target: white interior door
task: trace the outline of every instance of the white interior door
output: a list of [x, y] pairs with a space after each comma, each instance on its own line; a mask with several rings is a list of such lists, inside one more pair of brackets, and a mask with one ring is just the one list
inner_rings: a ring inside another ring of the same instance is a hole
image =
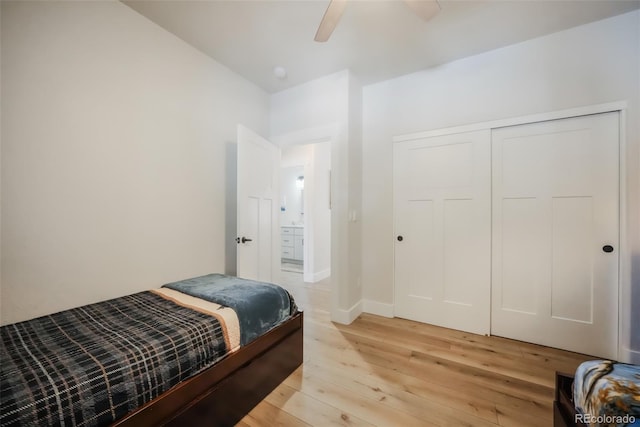
[[245, 278], [264, 281], [277, 281], [276, 274], [279, 270], [280, 260], [280, 246], [278, 192], [279, 187], [280, 149], [257, 134], [243, 126], [238, 125], [237, 170], [237, 276]]
[[395, 293], [395, 315], [422, 322], [488, 335], [490, 327], [490, 270], [491, 266], [490, 195], [490, 130], [420, 139], [394, 144]]
[[619, 194], [619, 120], [617, 112], [495, 129], [492, 134], [493, 174], [492, 334], [565, 349], [600, 357], [617, 359]]

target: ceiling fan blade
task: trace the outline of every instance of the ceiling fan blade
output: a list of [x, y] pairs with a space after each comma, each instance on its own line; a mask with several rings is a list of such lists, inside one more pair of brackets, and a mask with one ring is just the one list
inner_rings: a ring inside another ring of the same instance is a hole
[[408, 7], [425, 21], [428, 21], [440, 11], [440, 6], [437, 0], [404, 0]]
[[316, 34], [314, 40], [318, 42], [326, 42], [332, 34], [343, 13], [347, 0], [331, 0], [327, 9], [323, 17]]

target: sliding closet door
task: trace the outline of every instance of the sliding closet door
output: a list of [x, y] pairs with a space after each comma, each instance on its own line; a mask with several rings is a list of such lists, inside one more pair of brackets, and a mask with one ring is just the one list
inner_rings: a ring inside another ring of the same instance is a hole
[[493, 193], [492, 248], [492, 334], [607, 358], [617, 358], [618, 317], [619, 119], [617, 112], [496, 129], [492, 132]]
[[483, 334], [489, 333], [490, 307], [490, 130], [428, 138], [394, 144], [395, 316], [432, 324]]

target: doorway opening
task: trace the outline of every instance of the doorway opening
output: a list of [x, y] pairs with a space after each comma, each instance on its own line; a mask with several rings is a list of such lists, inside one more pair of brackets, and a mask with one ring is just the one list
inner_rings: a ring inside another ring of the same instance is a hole
[[281, 250], [281, 270], [302, 274], [304, 282], [313, 283], [329, 277], [331, 268], [331, 156], [330, 141], [282, 146], [281, 157], [280, 186], [280, 228]]

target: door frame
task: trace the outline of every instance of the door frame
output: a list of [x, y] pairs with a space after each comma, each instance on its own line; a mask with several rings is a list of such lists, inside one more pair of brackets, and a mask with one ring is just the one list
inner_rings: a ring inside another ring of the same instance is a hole
[[[319, 143], [329, 143], [331, 168], [330, 179], [329, 200], [331, 211], [331, 237], [330, 260], [330, 311], [332, 320], [347, 324], [351, 322], [348, 317], [341, 308], [347, 303], [342, 304], [344, 298], [339, 291], [340, 287], [339, 279], [341, 265], [337, 262], [338, 258], [340, 240], [338, 234], [341, 219], [336, 208], [337, 192], [341, 189], [336, 183], [337, 178], [340, 174], [340, 163], [338, 157], [340, 138], [342, 127], [339, 123], [335, 123], [322, 126], [305, 128], [295, 131], [270, 137], [270, 141], [282, 149], [289, 146], [298, 145], [305, 145]], [[308, 242], [308, 232], [305, 226], [304, 238]]]
[[[482, 130], [490, 130], [503, 127], [528, 124], [611, 112], [619, 112], [619, 227], [618, 294], [618, 360], [628, 362], [632, 360], [633, 351], [629, 349], [631, 337], [631, 255], [628, 230], [627, 205], [627, 185], [626, 181], [627, 173], [626, 159], [627, 155], [627, 137], [626, 133], [628, 101], [618, 101], [614, 102], [599, 104], [502, 119], [446, 128], [442, 128], [395, 136], [392, 138], [394, 144], [419, 139]], [[393, 234], [389, 240], [393, 246]], [[393, 270], [393, 276], [395, 280], [395, 264]], [[395, 205], [393, 218], [395, 222]]]

